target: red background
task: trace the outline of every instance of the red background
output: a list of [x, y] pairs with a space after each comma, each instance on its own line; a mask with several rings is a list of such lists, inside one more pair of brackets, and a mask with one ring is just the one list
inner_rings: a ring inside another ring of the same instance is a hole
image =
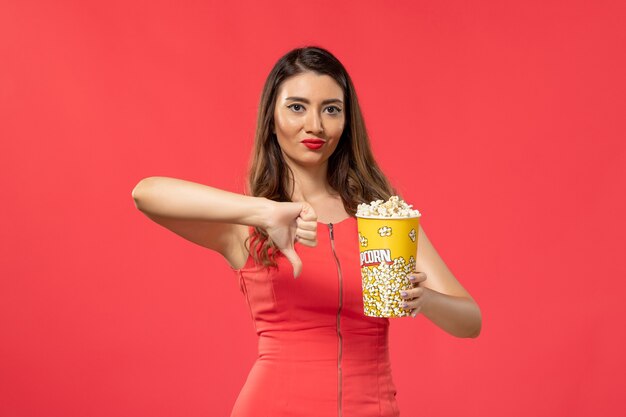
[[234, 191], [242, 191], [254, 129], [256, 108], [264, 79], [278, 58], [293, 47], [315, 44], [329, 49], [345, 64], [355, 83], [379, 162], [402, 193], [423, 213], [422, 226], [455, 275], [477, 300], [483, 312], [483, 332], [477, 340], [454, 339], [423, 318], [393, 320], [391, 333], [392, 361], [402, 416], [625, 416], [624, 304], [626, 179], [624, 48], [626, 37], [623, 1], [546, 1], [416, 1], [224, 2], [202, 1], [3, 1], [0, 5], [0, 222], [0, 413], [3, 417], [58, 416], [227, 416], [256, 356], [256, 337], [244, 299], [227, 264], [218, 255], [186, 241], [147, 220], [134, 206], [130, 190], [143, 177], [157, 175], [178, 177]]

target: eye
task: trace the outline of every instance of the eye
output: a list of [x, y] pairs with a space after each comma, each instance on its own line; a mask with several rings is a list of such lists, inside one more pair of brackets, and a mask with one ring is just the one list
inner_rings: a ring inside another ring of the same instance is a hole
[[342, 110], [339, 108], [335, 106], [330, 106], [325, 109], [329, 110], [329, 114], [335, 115], [340, 113]]
[[296, 112], [300, 112], [301, 109], [303, 109], [303, 106], [299, 104], [292, 104], [288, 106], [287, 107]]

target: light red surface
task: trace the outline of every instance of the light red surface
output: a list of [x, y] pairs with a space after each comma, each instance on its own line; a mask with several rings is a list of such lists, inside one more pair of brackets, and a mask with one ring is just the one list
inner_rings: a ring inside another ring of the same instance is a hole
[[256, 356], [256, 337], [244, 299], [225, 260], [156, 226], [135, 209], [130, 192], [140, 178], [152, 175], [174, 176], [235, 191], [242, 191], [262, 83], [275, 61], [290, 48], [313, 43], [329, 49], [345, 64], [355, 83], [378, 160], [405, 198], [422, 212], [422, 227], [456, 276], [482, 306], [484, 330], [477, 340], [454, 339], [421, 317], [391, 322], [391, 359], [402, 416], [569, 416], [624, 415], [625, 342], [623, 329], [626, 264], [624, 257], [626, 167], [623, 2], [544, 2], [424, 2], [263, 2], [9, 1], [0, 2], [0, 234], [0, 416], [227, 416]]

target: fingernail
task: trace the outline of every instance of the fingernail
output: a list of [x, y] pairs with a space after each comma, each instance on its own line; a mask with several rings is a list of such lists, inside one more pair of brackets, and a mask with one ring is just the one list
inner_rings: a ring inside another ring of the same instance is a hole
[[401, 303], [400, 304], [401, 307], [406, 307], [407, 305], [407, 303], [405, 302], [403, 302]]
[[407, 292], [405, 291], [401, 291], [401, 295], [402, 297], [406, 297], [407, 296]]
[[414, 281], [416, 279], [415, 276], [411, 276], [410, 275], [409, 280]]

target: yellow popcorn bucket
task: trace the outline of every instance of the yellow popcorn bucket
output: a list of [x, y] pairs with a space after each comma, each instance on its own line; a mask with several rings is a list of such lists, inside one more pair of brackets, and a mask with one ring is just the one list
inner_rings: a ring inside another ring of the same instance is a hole
[[417, 254], [417, 242], [420, 216], [398, 218], [386, 217], [363, 217], [357, 215], [364, 310], [364, 315], [372, 317], [404, 317], [410, 315], [410, 310], [399, 306], [404, 300], [401, 296], [401, 291], [413, 288], [413, 284], [408, 280], [408, 275], [415, 271], [415, 258]]

